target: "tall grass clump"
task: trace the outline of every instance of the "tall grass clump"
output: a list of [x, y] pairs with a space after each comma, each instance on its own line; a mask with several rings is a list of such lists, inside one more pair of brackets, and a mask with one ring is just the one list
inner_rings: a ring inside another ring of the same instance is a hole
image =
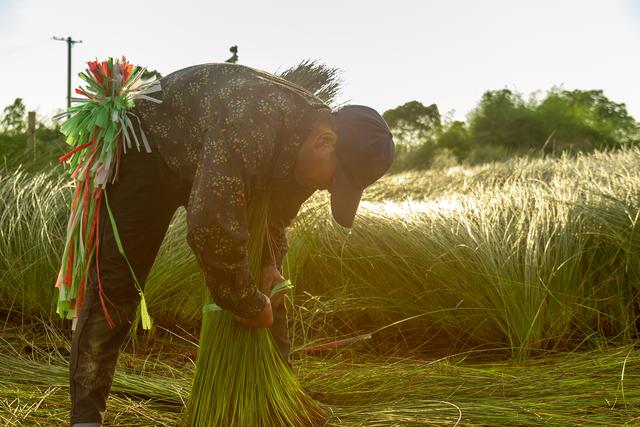
[[0, 302], [2, 309], [22, 317], [27, 316], [47, 317], [51, 314], [54, 306], [54, 285], [56, 277], [56, 266], [59, 262], [59, 253], [63, 244], [63, 237], [66, 227], [66, 212], [65, 208], [69, 194], [58, 171], [53, 171], [31, 174], [18, 168], [12, 171], [0, 172]]
[[475, 191], [480, 187], [491, 188], [498, 192], [504, 185], [523, 184], [541, 182], [549, 182], [553, 180], [580, 181], [582, 186], [591, 183], [608, 186], [613, 185], [620, 175], [636, 176], [640, 161], [640, 147], [633, 147], [622, 150], [588, 153], [579, 153], [574, 156], [566, 153], [557, 158], [515, 158], [504, 161], [469, 167], [457, 166], [420, 171], [411, 171], [385, 176], [365, 190], [363, 197], [367, 201], [398, 200], [412, 199], [416, 200], [429, 199], [456, 194], [465, 194]]
[[[304, 391], [279, 353], [267, 328], [249, 328], [239, 325], [231, 312], [216, 309], [208, 310], [212, 305], [206, 305], [204, 311], [193, 386], [186, 410], [186, 425], [191, 426], [309, 426], [322, 424], [323, 416], [320, 407]], [[259, 280], [263, 244], [266, 234], [266, 207], [268, 202], [265, 197], [257, 197], [249, 209], [248, 219], [250, 234], [248, 245], [249, 266], [254, 277]]]
[[[350, 235], [332, 223], [325, 197], [313, 197], [289, 234], [288, 276], [296, 283], [294, 331], [296, 343], [328, 339], [369, 332], [412, 316], [418, 316], [373, 336], [374, 344], [386, 340], [392, 347], [397, 344], [421, 350], [481, 347], [501, 347], [521, 356], [547, 348], [571, 348], [603, 339], [633, 340], [638, 338], [640, 306], [640, 274], [638, 229], [640, 149], [632, 149], [548, 160], [516, 160], [469, 169], [455, 168], [439, 172], [407, 173], [385, 177], [367, 190], [357, 221]], [[70, 190], [57, 173], [28, 174], [19, 170], [0, 174], [0, 304], [18, 321], [25, 316], [51, 317], [54, 297], [53, 282], [63, 242]], [[202, 275], [186, 243], [184, 215], [181, 211], [174, 219], [145, 287], [150, 313], [157, 325], [177, 331], [185, 329], [195, 333], [201, 323]]]
[[[430, 200], [394, 202], [363, 202], [353, 230], [348, 233], [333, 224], [326, 207], [313, 206], [305, 211], [291, 234], [295, 265], [292, 276], [297, 284], [298, 299], [304, 301], [305, 295], [324, 295], [334, 319], [334, 325], [342, 333], [374, 329], [413, 316], [417, 317], [394, 329], [414, 347], [430, 348], [444, 346], [506, 348], [516, 357], [525, 357], [538, 349], [569, 349], [604, 339], [632, 340], [638, 337], [639, 260], [638, 214], [640, 207], [640, 149], [618, 155], [610, 154], [565, 165], [572, 170], [559, 170], [558, 164], [549, 164], [547, 170], [521, 168], [510, 171], [500, 184], [478, 185], [462, 194], [452, 192]], [[608, 173], [592, 166], [605, 163], [609, 165]]]
[[340, 93], [342, 82], [339, 76], [341, 70], [326, 65], [314, 60], [306, 59], [295, 66], [287, 69], [279, 74], [280, 77], [305, 89], [327, 103], [332, 104]]

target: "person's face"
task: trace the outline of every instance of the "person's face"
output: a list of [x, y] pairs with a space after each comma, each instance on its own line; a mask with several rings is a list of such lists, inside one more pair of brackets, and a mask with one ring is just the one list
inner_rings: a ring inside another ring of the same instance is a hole
[[327, 126], [316, 126], [307, 137], [301, 146], [298, 153], [295, 168], [295, 178], [298, 183], [304, 187], [316, 190], [329, 190], [331, 185], [336, 166], [336, 155], [335, 148], [337, 140], [336, 134]]

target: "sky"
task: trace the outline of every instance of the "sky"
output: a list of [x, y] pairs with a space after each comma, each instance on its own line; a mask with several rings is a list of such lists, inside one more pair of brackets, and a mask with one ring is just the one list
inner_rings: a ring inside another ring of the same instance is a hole
[[0, 0], [0, 109], [22, 97], [29, 111], [34, 109], [43, 120], [66, 106], [67, 62], [67, 43], [52, 40], [53, 36], [83, 40], [72, 49], [73, 88], [82, 83], [77, 76], [89, 60], [124, 55], [130, 60], [165, 74], [198, 63], [226, 61], [230, 45], [239, 45], [239, 63], [272, 72], [282, 71], [306, 59], [314, 59], [340, 69], [344, 87], [338, 102], [368, 105], [381, 112], [415, 99], [425, 104], [437, 103], [441, 113], [462, 121], [486, 91], [506, 88], [522, 93], [526, 98], [535, 91], [542, 95], [555, 85], [568, 89], [602, 89], [611, 100], [626, 104], [630, 114], [640, 121], [640, 0], [397, 0], [393, 1], [327, 0], [312, 2], [288, 0], [254, 1], [244, 0], [210, 1], [112, 1], [104, 2], [32, 0]]

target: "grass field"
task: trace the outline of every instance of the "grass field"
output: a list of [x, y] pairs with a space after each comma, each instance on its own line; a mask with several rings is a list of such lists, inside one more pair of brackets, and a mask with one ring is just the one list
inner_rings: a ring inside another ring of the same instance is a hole
[[[329, 410], [331, 425], [637, 425], [640, 402], [640, 229], [640, 148], [557, 159], [515, 160], [475, 167], [390, 175], [367, 190], [353, 230], [348, 232], [332, 224], [325, 195], [316, 195], [308, 202], [289, 233], [290, 249], [284, 270], [297, 287], [289, 301], [291, 333], [296, 351], [295, 369], [304, 386]], [[46, 425], [66, 423], [69, 404], [66, 371], [70, 335], [68, 322], [55, 318], [53, 282], [58, 268], [70, 192], [56, 171], [37, 173], [11, 170], [0, 173], [0, 303], [3, 325], [0, 353], [0, 423], [4, 425]], [[179, 423], [192, 378], [204, 289], [202, 277], [185, 241], [184, 213], [178, 211], [144, 290], [156, 327], [148, 333], [131, 334], [109, 402], [109, 422], [114, 425], [173, 425]], [[342, 339], [353, 343], [337, 350], [311, 351], [315, 345]]]
[[[444, 425], [637, 425], [640, 421], [638, 414], [640, 398], [640, 349], [628, 346], [606, 348], [576, 353], [552, 354], [522, 362], [513, 361], [469, 362], [470, 353], [462, 353], [438, 359], [370, 356], [356, 350], [345, 350], [324, 356], [306, 356], [296, 359], [295, 372], [312, 396], [321, 403], [329, 415], [328, 425], [391, 426]], [[66, 358], [69, 348], [68, 337], [52, 329], [44, 334], [42, 324], [36, 333], [6, 329], [0, 353], [0, 423], [10, 426], [33, 425], [64, 425], [68, 417], [69, 402]], [[194, 369], [195, 346], [172, 334], [160, 334], [153, 343], [138, 348], [134, 355], [130, 349], [121, 356], [109, 403], [106, 425], [142, 426], [147, 425], [169, 426], [180, 424]]]

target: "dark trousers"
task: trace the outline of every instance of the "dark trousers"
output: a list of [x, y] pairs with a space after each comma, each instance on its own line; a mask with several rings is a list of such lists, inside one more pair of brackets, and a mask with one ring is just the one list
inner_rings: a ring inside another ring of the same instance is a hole
[[[106, 208], [103, 204], [100, 221], [99, 263], [101, 282], [106, 304], [114, 326], [109, 328], [101, 307], [95, 262], [91, 266], [84, 302], [73, 335], [70, 361], [71, 423], [101, 423], [106, 409], [106, 402], [113, 378], [120, 349], [134, 319], [140, 299], [127, 263], [118, 250]], [[166, 165], [156, 151], [152, 153], [138, 152], [135, 148], [122, 157], [118, 182], [108, 185], [106, 190], [110, 207], [115, 219], [124, 250], [140, 284], [144, 285], [174, 213], [181, 206], [187, 207], [191, 184], [175, 175]], [[288, 360], [291, 345], [288, 336], [286, 313], [283, 303], [274, 313], [274, 322], [271, 332], [283, 357]]]

